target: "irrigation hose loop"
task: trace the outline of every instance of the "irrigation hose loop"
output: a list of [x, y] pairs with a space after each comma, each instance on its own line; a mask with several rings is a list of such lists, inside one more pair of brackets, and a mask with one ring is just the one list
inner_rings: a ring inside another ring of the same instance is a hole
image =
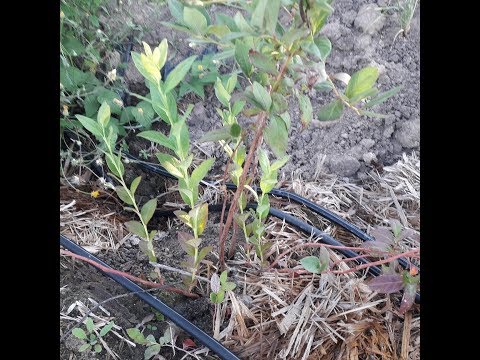
[[[216, 340], [171, 308], [147, 292], [141, 292], [143, 289], [132, 281], [120, 275], [105, 272], [103, 273], [111, 278], [128, 290], [133, 292], [148, 304], [155, 309], [171, 320], [184, 331], [214, 352], [223, 360], [239, 360], [241, 359]], [[72, 252], [90, 259], [106, 267], [110, 268], [108, 265], [87, 251], [64, 236], [60, 234], [60, 245]]]

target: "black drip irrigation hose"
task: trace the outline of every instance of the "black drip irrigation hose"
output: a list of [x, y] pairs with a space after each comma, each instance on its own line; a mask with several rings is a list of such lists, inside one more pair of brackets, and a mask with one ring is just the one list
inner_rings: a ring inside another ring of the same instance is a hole
[[[196, 339], [218, 355], [223, 360], [241, 360], [237, 356], [220, 343], [174, 310], [152, 295], [146, 292], [142, 292], [142, 288], [130, 280], [120, 275], [102, 272], [106, 275], [114, 280], [126, 289], [133, 292], [145, 302], [171, 320], [184, 331]], [[110, 268], [108, 265], [81, 247], [62, 235], [60, 235], [60, 245], [72, 252], [90, 259], [106, 267]]]

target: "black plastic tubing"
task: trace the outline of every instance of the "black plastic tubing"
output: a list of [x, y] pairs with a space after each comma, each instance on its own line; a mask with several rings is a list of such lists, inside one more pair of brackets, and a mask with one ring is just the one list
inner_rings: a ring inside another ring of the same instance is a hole
[[[239, 360], [241, 359], [216, 340], [195, 325], [190, 322], [181, 315], [149, 293], [145, 292], [141, 292], [143, 289], [130, 280], [120, 275], [109, 273], [102, 272], [130, 291], [135, 292], [135, 295], [139, 297], [153, 308], [160, 312], [165, 316], [170, 319], [183, 330], [189, 334], [218, 355], [222, 360]], [[81, 247], [62, 235], [60, 235], [60, 245], [74, 253], [90, 259], [106, 267], [110, 268], [108, 265]]]

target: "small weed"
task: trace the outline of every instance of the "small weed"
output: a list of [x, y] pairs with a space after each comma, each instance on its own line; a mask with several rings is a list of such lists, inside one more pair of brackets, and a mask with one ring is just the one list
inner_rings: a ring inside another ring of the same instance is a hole
[[212, 303], [217, 304], [221, 303], [224, 299], [225, 293], [227, 291], [231, 291], [236, 288], [235, 283], [227, 281], [227, 271], [223, 271], [219, 277], [215, 272], [211, 277], [210, 284], [212, 292], [210, 294], [210, 299]]
[[146, 346], [144, 354], [144, 359], [147, 360], [153, 357], [158, 354], [163, 346], [172, 342], [173, 337], [172, 327], [168, 327], [165, 331], [163, 335], [157, 341], [153, 335], [151, 334], [145, 337], [143, 333], [137, 328], [131, 328], [127, 329], [127, 333], [132, 340], [137, 344]]
[[113, 320], [101, 328], [99, 332], [95, 328], [92, 318], [88, 317], [85, 322], [86, 331], [81, 328], [77, 327], [72, 329], [72, 334], [79, 339], [83, 340], [83, 344], [79, 346], [78, 350], [79, 352], [92, 351], [98, 353], [102, 352], [103, 348], [99, 342], [99, 338], [101, 338], [107, 334], [111, 330], [114, 325]]

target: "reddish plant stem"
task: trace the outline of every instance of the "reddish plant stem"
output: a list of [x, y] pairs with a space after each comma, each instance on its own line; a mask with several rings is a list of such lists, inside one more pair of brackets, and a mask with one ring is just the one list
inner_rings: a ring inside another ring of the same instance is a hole
[[228, 254], [228, 259], [232, 259], [234, 257], [236, 244], [237, 240], [237, 236], [238, 224], [234, 222], [233, 225], [233, 232], [230, 247]]
[[227, 190], [225, 185], [227, 180], [229, 166], [232, 161], [233, 157], [235, 154], [240, 144], [240, 142], [239, 142], [233, 151], [232, 154], [227, 161], [227, 162], [223, 176], [222, 180], [224, 185], [224, 199], [222, 208], [221, 215], [219, 230], [219, 234], [221, 235], [223, 230], [223, 223], [225, 212], [227, 201]]
[[[278, 256], [277, 257], [274, 262], [270, 263], [269, 269], [273, 268], [280, 260], [282, 258], [291, 252], [297, 249], [305, 247], [324, 247], [332, 249], [351, 250], [370, 252], [373, 250], [370, 248], [355, 247], [339, 246], [331, 245], [320, 243], [305, 243], [303, 244], [299, 244], [287, 250], [286, 250]], [[375, 252], [378, 253], [378, 251]]]
[[[258, 115], [257, 121], [258, 125], [254, 139], [251, 145], [244, 165], [242, 174], [239, 180], [239, 183], [230, 207], [226, 221], [221, 232], [220, 241], [220, 249], [219, 253], [220, 261], [220, 268], [225, 269], [225, 261], [224, 257], [225, 249], [225, 243], [227, 235], [232, 223], [234, 215], [237, 209], [238, 200], [244, 188], [249, 170], [257, 148], [261, 143], [264, 127], [265, 129], [268, 112], [264, 111]], [[269, 92], [271, 93], [277, 90], [286, 71], [289, 64], [293, 57], [294, 53], [289, 53], [288, 57], [282, 65], [273, 85]]]
[[[401, 257], [418, 257], [419, 249], [413, 249], [413, 250], [392, 256], [388, 258], [374, 262], [371, 262], [367, 264], [362, 264], [350, 269], [344, 271], [338, 270], [330, 270], [323, 273], [345, 274], [358, 271], [368, 267], [388, 263], [392, 261]], [[284, 269], [276, 269], [277, 272], [284, 273], [284, 272], [296, 274], [297, 275], [311, 273], [304, 269], [299, 268], [297, 269], [286, 268]], [[344, 262], [348, 261], [353, 260], [358, 257], [348, 258], [340, 260], [340, 262]], [[337, 264], [338, 262], [334, 263]]]
[[241, 176], [228, 213], [227, 219], [221, 233], [220, 242], [220, 249], [219, 253], [220, 263], [220, 268], [224, 270], [225, 264], [224, 254], [225, 252], [225, 243], [227, 235], [232, 223], [233, 217], [237, 209], [238, 200], [244, 188], [249, 169], [252, 162], [254, 153], [258, 146], [264, 128], [266, 124], [267, 114], [266, 112], [261, 112], [258, 117], [258, 127], [256, 132], [255, 137], [250, 147], [244, 166], [243, 171]]
[[[368, 263], [369, 264], [363, 264], [351, 269], [343, 271], [338, 270], [334, 271], [328, 271], [334, 274], [345, 274], [357, 271], [366, 268], [377, 265], [381, 265], [402, 257], [414, 257], [418, 256], [419, 250], [420, 249], [413, 249], [413, 250], [392, 256], [386, 259]], [[344, 260], [348, 260], [350, 259], [346, 259]]]
[[163, 283], [158, 283], [147, 281], [122, 271], [117, 270], [106, 267], [88, 258], [78, 255], [67, 250], [60, 249], [60, 254], [72, 257], [81, 260], [90, 264], [98, 268], [104, 272], [119, 275], [146, 286], [154, 288], [158, 288], [166, 291], [181, 294], [188, 297], [195, 298], [199, 298], [199, 295], [192, 293], [173, 287], [163, 285]]

